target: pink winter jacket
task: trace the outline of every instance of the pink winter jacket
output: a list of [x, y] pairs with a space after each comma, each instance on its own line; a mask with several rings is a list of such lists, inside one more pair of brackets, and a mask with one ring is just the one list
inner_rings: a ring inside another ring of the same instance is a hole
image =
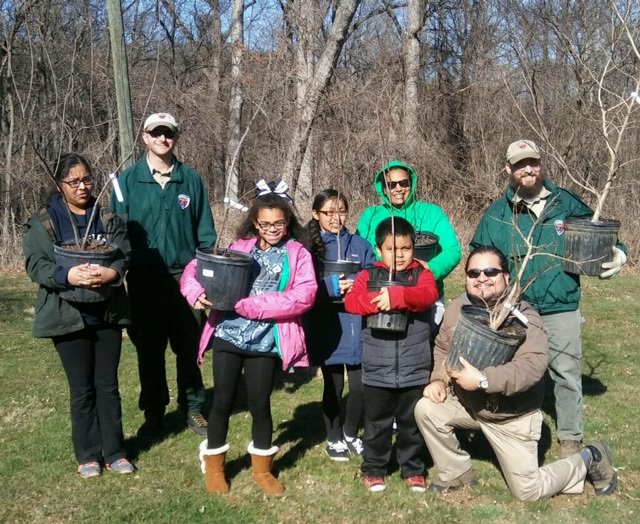
[[[287, 371], [294, 367], [308, 367], [309, 363], [301, 318], [314, 304], [317, 286], [314, 268], [310, 254], [301, 243], [291, 240], [286, 243], [288, 256], [290, 278], [284, 291], [276, 291], [257, 296], [252, 296], [239, 300], [235, 307], [236, 313], [246, 318], [254, 320], [275, 320], [277, 332], [276, 340], [282, 361], [283, 370]], [[196, 259], [193, 259], [185, 268], [180, 281], [180, 291], [191, 306], [205, 290], [197, 280]], [[212, 310], [203, 329], [199, 343], [198, 364], [201, 365], [210, 340], [220, 319], [221, 315], [220, 311]], [[229, 249], [249, 253], [256, 243], [256, 238], [237, 240], [230, 245]]]

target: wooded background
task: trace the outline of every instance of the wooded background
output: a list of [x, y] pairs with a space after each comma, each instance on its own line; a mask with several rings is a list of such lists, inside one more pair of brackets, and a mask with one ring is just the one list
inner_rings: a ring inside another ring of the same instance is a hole
[[[449, 215], [465, 246], [481, 213], [506, 187], [503, 169], [507, 144], [519, 138], [531, 138], [543, 148], [547, 177], [576, 192], [592, 206], [596, 198], [587, 188], [602, 188], [607, 174], [617, 175], [602, 216], [623, 221], [622, 237], [635, 260], [640, 244], [638, 160], [640, 156], [640, 99], [634, 101], [640, 79], [640, 3], [636, 1], [573, 0], [403, 0], [125, 0], [122, 7], [134, 127], [138, 139], [134, 158], [141, 154], [139, 135], [142, 122], [151, 112], [170, 111], [182, 126], [176, 154], [204, 177], [218, 218], [225, 194], [245, 201], [257, 179], [285, 179], [292, 188], [301, 217], [308, 219], [309, 199], [326, 186], [340, 188], [351, 200], [353, 225], [361, 209], [377, 201], [372, 185], [373, 174], [390, 159], [401, 159], [415, 166], [420, 178], [419, 197], [439, 204]], [[87, 156], [101, 181], [122, 164], [106, 2], [94, 0], [0, 0], [0, 162], [1, 176], [0, 265], [20, 262], [21, 224], [40, 206], [53, 188], [48, 176], [61, 152], [74, 150]]]

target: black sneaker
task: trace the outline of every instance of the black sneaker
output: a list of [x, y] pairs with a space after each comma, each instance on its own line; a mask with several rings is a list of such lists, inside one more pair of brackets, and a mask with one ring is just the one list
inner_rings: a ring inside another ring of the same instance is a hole
[[330, 459], [334, 461], [348, 461], [350, 453], [348, 448], [344, 441], [337, 441], [333, 442], [329, 442], [325, 448], [325, 452]]
[[207, 432], [208, 424], [206, 420], [200, 413], [196, 412], [192, 412], [187, 415], [187, 426], [195, 433], [200, 436], [205, 437], [207, 436]]
[[616, 489], [618, 480], [618, 476], [616, 471], [612, 464], [611, 452], [607, 444], [600, 442], [596, 442], [586, 446], [591, 453], [593, 458], [587, 470], [587, 478], [593, 484], [596, 495], [611, 495]]
[[364, 449], [362, 440], [358, 437], [350, 438], [345, 436], [343, 442], [347, 447], [349, 452], [355, 456], [361, 456]]

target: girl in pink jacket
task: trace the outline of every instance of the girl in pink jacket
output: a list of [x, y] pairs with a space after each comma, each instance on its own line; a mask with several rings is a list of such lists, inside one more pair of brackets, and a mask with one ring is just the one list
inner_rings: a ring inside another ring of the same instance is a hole
[[[228, 247], [233, 250], [251, 253], [253, 260], [250, 295], [236, 303], [234, 312], [211, 311], [200, 340], [199, 363], [207, 349], [213, 349], [213, 371], [215, 394], [208, 421], [208, 438], [200, 444], [199, 453], [207, 491], [214, 493], [225, 493], [230, 489], [224, 473], [225, 456], [229, 448], [227, 437], [229, 421], [235, 402], [240, 377], [244, 369], [248, 405], [252, 418], [252, 440], [248, 448], [252, 460], [252, 478], [267, 495], [277, 495], [284, 492], [284, 487], [271, 473], [273, 458], [278, 448], [272, 445], [273, 428], [270, 403], [276, 369], [281, 364], [284, 369], [309, 366], [301, 318], [314, 304], [317, 286], [311, 255], [303, 245], [293, 238], [306, 238], [302, 227], [295, 216], [287, 198], [272, 192], [257, 197], [237, 231], [238, 239]], [[195, 309], [215, 308], [215, 297], [206, 297], [203, 288], [196, 279], [196, 259], [185, 268], [181, 281], [181, 292]]]

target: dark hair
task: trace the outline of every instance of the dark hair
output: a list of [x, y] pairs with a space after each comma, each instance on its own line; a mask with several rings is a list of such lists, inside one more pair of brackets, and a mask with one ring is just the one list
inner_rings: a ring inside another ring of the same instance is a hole
[[259, 233], [255, 225], [259, 211], [262, 209], [278, 209], [283, 211], [287, 225], [287, 230], [288, 236], [297, 240], [305, 245], [305, 247], [309, 247], [309, 241], [305, 230], [301, 225], [292, 208], [288, 200], [275, 193], [270, 193], [256, 197], [249, 209], [245, 218], [238, 228], [236, 234], [237, 238], [251, 238], [258, 237]]
[[[312, 254], [316, 257], [320, 259], [324, 258], [325, 254], [325, 246], [322, 240], [320, 226], [318, 221], [312, 217], [306, 226], [311, 245]], [[317, 194], [314, 199], [312, 205], [312, 210], [319, 213], [327, 201], [339, 199], [343, 203], [347, 212], [349, 208], [347, 200], [344, 194], [334, 189], [324, 189]]]
[[84, 165], [88, 172], [91, 173], [91, 167], [89, 163], [82, 155], [75, 153], [66, 153], [61, 155], [55, 168], [54, 177], [55, 181], [59, 183], [67, 177], [71, 169], [80, 164]]
[[[405, 219], [401, 217], [395, 216], [393, 218], [394, 223], [395, 236], [400, 236], [409, 237], [414, 245], [416, 235], [415, 230], [411, 224]], [[392, 234], [392, 217], [388, 217], [380, 222], [376, 228], [375, 235], [375, 242], [377, 247], [380, 247], [384, 242], [386, 238]]]
[[470, 261], [473, 256], [483, 254], [492, 254], [496, 256], [499, 260], [500, 269], [507, 274], [509, 271], [508, 266], [508, 262], [505, 256], [502, 251], [495, 247], [491, 246], [482, 245], [474, 248], [469, 254], [466, 261], [465, 266], [465, 272], [468, 270]]

